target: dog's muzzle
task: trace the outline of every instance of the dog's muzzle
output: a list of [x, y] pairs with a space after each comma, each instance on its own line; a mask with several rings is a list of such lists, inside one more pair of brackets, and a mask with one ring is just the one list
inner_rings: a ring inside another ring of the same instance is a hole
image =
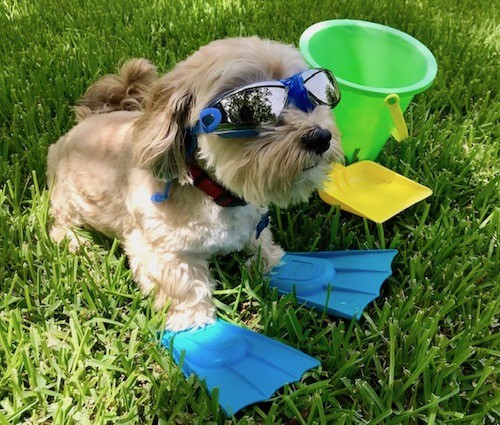
[[321, 155], [329, 149], [332, 136], [331, 132], [326, 129], [318, 127], [305, 134], [301, 139], [302, 146], [307, 150], [318, 155]]

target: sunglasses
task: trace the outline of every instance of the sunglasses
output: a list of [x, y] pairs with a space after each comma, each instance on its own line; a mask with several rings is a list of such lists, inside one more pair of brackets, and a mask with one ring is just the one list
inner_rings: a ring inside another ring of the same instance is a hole
[[337, 83], [332, 73], [325, 69], [311, 69], [282, 80], [276, 80], [254, 83], [226, 93], [213, 101], [200, 113], [199, 120], [193, 129], [193, 134], [212, 133], [224, 137], [252, 137], [259, 134], [263, 128], [277, 123], [280, 116], [285, 108], [291, 104], [305, 112], [309, 112], [318, 106], [327, 105], [333, 109], [339, 102], [341, 98]]

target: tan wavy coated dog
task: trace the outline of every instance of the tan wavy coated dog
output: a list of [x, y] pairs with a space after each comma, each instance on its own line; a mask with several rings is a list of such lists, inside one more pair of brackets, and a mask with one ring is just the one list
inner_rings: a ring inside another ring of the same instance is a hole
[[[121, 241], [128, 256], [133, 275], [145, 294], [153, 292], [157, 309], [171, 301], [166, 326], [170, 331], [203, 326], [215, 320], [216, 310], [212, 302], [214, 282], [209, 273], [208, 260], [214, 255], [244, 250], [254, 255], [260, 253], [268, 270], [278, 264], [284, 252], [273, 240], [269, 227], [256, 239], [256, 227], [271, 202], [282, 207], [306, 200], [325, 178], [331, 162], [343, 160], [338, 134], [329, 106], [319, 106], [310, 112], [304, 112], [292, 106], [286, 107], [278, 122], [255, 138], [225, 139], [212, 134], [199, 135], [193, 158], [220, 184], [247, 202], [244, 206], [222, 207], [195, 186], [186, 159], [185, 134], [197, 121], [201, 110], [222, 93], [254, 82], [286, 78], [308, 68], [297, 49], [277, 42], [252, 37], [218, 40], [203, 47], [160, 78], [154, 66], [144, 59], [133, 59], [125, 63], [118, 75], [107, 75], [90, 86], [76, 108], [78, 124], [49, 148], [47, 173], [51, 196], [51, 213], [54, 220], [50, 233], [55, 242], [69, 237], [71, 247], [76, 249], [80, 242], [72, 228], [90, 227]], [[304, 143], [304, 137], [319, 129], [329, 130], [332, 138], [320, 154]], [[169, 200], [153, 203], [151, 194], [163, 190], [166, 181], [172, 181]]]

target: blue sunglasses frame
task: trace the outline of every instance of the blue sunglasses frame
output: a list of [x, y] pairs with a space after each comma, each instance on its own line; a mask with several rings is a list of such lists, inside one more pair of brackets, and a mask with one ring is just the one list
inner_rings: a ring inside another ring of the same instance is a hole
[[[305, 112], [309, 112], [321, 105], [329, 105], [332, 109], [340, 102], [340, 94], [334, 75], [329, 71], [321, 68], [317, 68], [304, 71], [296, 74], [286, 79], [267, 81], [253, 84], [225, 93], [210, 103], [208, 107], [204, 108], [200, 113], [198, 122], [192, 129], [192, 135], [202, 134], [215, 133], [221, 137], [230, 138], [240, 138], [257, 136], [261, 132], [262, 126], [232, 125], [232, 129], [219, 132], [215, 132], [224, 119], [221, 111], [222, 107], [217, 107], [221, 101], [230, 96], [248, 89], [272, 87], [285, 88], [286, 100], [283, 106], [283, 109], [290, 104]], [[326, 74], [331, 84], [336, 95], [333, 100], [333, 103], [327, 103], [319, 99], [304, 86], [304, 74], [312, 73], [306, 81], [320, 73]]]

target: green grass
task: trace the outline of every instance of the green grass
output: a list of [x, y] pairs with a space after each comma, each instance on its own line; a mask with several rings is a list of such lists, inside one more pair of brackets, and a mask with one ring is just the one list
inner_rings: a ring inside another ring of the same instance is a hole
[[212, 39], [238, 35], [258, 35], [296, 44], [302, 31], [316, 21], [333, 18], [365, 19], [396, 27], [417, 37], [433, 51], [440, 67], [436, 82], [429, 90], [415, 98], [406, 114], [411, 136], [401, 144], [390, 140], [379, 159], [382, 164], [434, 189], [434, 195], [380, 226], [323, 204], [316, 195], [310, 203], [285, 211], [273, 210], [277, 241], [287, 250], [398, 248], [391, 278], [384, 284], [381, 297], [367, 309], [359, 323], [340, 320], [292, 305], [292, 296], [281, 298], [269, 290], [258, 269], [247, 272], [239, 255], [216, 260], [212, 270], [219, 283], [216, 297], [220, 315], [278, 339], [321, 360], [323, 366], [306, 374], [302, 382], [285, 387], [268, 402], [254, 405], [233, 419], [236, 424], [495, 424], [500, 422], [499, 361], [500, 260], [498, 251], [499, 219], [499, 67], [500, 13], [494, 1], [330, 1], [187, 1], [27, 1], [5, 0], [0, 3], [0, 357], [0, 425], [14, 423], [95, 424], [157, 423], [164, 424], [224, 423], [228, 421], [194, 377], [186, 381], [167, 353], [158, 346], [157, 332], [162, 328], [165, 312], [154, 312], [151, 299], [142, 299], [117, 243], [87, 232], [92, 247], [77, 255], [51, 243], [47, 235], [48, 203], [44, 170], [47, 147], [74, 124], [71, 107], [90, 83], [128, 57], [143, 56], [153, 60], [163, 72]]

